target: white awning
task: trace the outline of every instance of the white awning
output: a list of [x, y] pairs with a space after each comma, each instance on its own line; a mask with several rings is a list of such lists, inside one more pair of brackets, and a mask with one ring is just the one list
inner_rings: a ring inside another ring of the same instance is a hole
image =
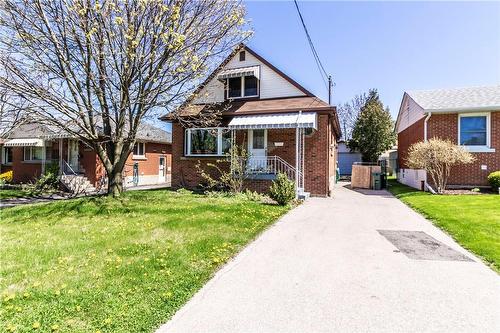
[[230, 78], [248, 76], [254, 76], [258, 79], [260, 79], [260, 66], [250, 66], [252, 67], [247, 67], [230, 69], [224, 70], [220, 72], [217, 76], [219, 80]]
[[235, 116], [230, 122], [228, 126], [231, 129], [262, 129], [285, 128], [310, 128], [317, 129], [317, 116], [316, 112], [303, 112], [301, 113], [298, 112], [294, 113], [271, 114], [250, 116]]
[[25, 138], [23, 139], [13, 139], [6, 142], [4, 144], [5, 147], [29, 147], [27, 146], [36, 147], [43, 147], [43, 140], [41, 139]]

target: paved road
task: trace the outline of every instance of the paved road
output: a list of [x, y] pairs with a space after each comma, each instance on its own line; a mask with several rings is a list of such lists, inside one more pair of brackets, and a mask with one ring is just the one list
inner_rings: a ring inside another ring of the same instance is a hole
[[[227, 265], [174, 316], [172, 320], [160, 328], [159, 332], [422, 332], [500, 332], [500, 277], [429, 222], [384, 191], [361, 193], [340, 186], [336, 191], [334, 199], [313, 198], [288, 214], [243, 251]], [[411, 259], [400, 251], [376, 230], [396, 230], [421, 231], [454, 249], [474, 261], [423, 260]]]

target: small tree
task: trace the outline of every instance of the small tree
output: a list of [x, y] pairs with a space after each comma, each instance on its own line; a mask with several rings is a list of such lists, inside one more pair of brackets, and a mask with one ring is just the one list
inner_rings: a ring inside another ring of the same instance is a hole
[[[246, 149], [242, 146], [235, 144], [233, 144], [226, 155], [226, 159], [220, 159], [215, 162], [217, 163], [207, 163], [207, 167], [216, 171], [217, 177], [212, 176], [212, 174], [202, 168], [199, 161], [196, 166], [197, 171], [207, 184], [206, 187], [210, 189], [221, 190], [227, 190], [232, 193], [241, 193], [243, 190], [244, 182], [248, 175], [245, 170], [249, 155]], [[226, 166], [229, 162], [229, 167]]]
[[423, 169], [429, 174], [436, 188], [436, 193], [443, 193], [446, 187], [452, 166], [472, 163], [475, 159], [472, 155], [462, 147], [455, 144], [448, 140], [435, 139], [431, 139], [426, 142], [419, 142], [412, 145], [409, 149], [407, 163], [410, 168]]
[[342, 132], [342, 139], [349, 141], [352, 137], [352, 132], [359, 114], [362, 108], [365, 104], [368, 98], [365, 92], [355, 96], [352, 100], [343, 104], [337, 106], [337, 112]]
[[348, 143], [348, 147], [352, 150], [358, 149], [362, 155], [363, 162], [376, 162], [381, 154], [392, 147], [396, 141], [396, 135], [393, 130], [394, 126], [389, 110], [385, 109], [379, 97], [377, 90], [371, 89], [369, 93], [368, 97], [357, 118], [352, 134], [352, 138]]

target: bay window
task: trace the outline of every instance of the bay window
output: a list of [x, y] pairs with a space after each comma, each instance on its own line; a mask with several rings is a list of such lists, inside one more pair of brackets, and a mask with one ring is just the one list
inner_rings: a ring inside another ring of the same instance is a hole
[[225, 128], [194, 128], [192, 129], [186, 129], [185, 134], [185, 155], [190, 156], [222, 156], [229, 151], [231, 144], [231, 134], [229, 130]]
[[478, 114], [471, 113], [471, 114], [459, 114], [458, 138], [459, 144], [467, 148], [472, 151], [488, 150], [490, 146], [490, 115], [486, 113]]

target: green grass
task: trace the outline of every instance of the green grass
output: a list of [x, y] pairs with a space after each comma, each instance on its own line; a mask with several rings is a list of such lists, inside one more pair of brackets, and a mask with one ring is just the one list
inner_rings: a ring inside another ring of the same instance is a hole
[[20, 189], [0, 189], [0, 200], [15, 198], [25, 197], [29, 196], [27, 192]]
[[14, 326], [16, 332], [30, 332], [40, 325], [36, 332], [150, 332], [166, 321], [213, 275], [215, 271], [252, 239], [286, 212], [288, 208], [254, 202], [240, 197], [212, 198], [194, 194], [159, 190], [126, 192], [120, 199], [103, 197], [78, 199], [46, 204], [10, 208], [0, 211], [0, 245], [0, 331], [7, 331]]
[[405, 203], [431, 220], [436, 225], [447, 232], [459, 243], [479, 256], [495, 270], [500, 273], [500, 195], [493, 194], [489, 195], [434, 195], [416, 190], [401, 184], [393, 180], [389, 180], [389, 191]]

